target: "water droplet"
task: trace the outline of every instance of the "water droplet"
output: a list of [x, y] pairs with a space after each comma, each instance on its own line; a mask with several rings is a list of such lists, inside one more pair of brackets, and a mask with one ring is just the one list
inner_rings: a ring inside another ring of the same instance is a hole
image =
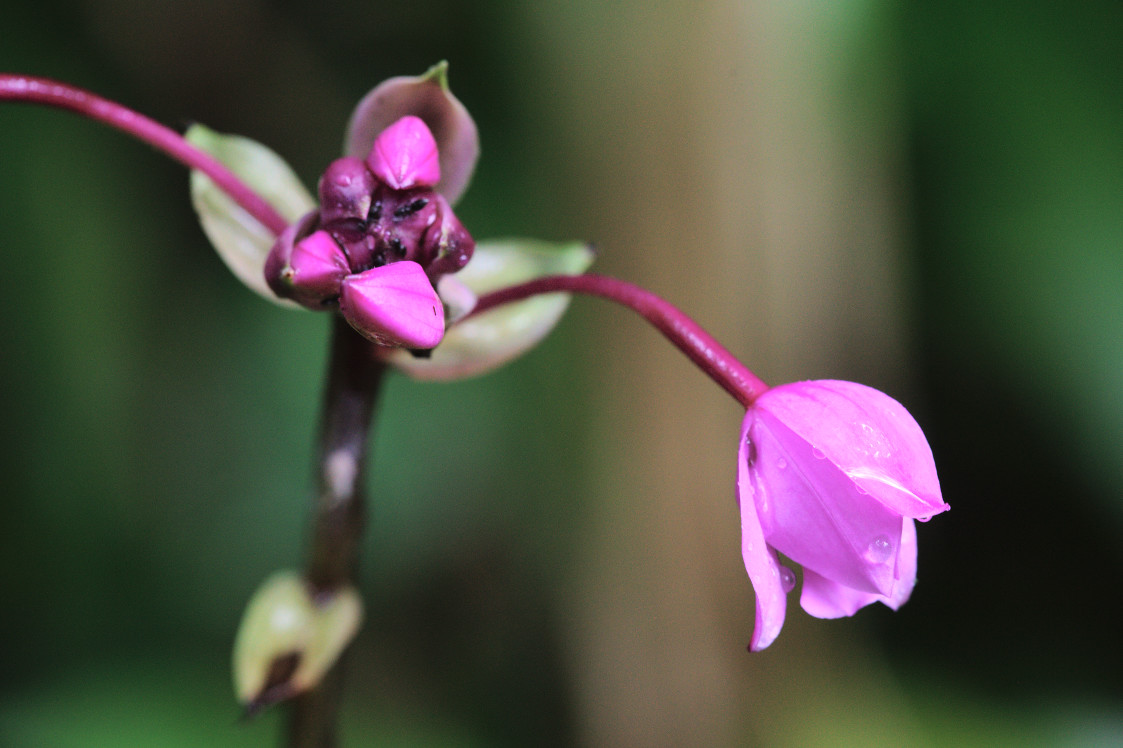
[[788, 464], [786, 459], [782, 458], [779, 458], [776, 464], [778, 468], [782, 470], [787, 468]]
[[888, 537], [881, 535], [872, 540], [869, 545], [865, 554], [866, 559], [871, 562], [880, 564], [889, 560], [893, 553], [893, 546]]
[[817, 459], [825, 459], [826, 457], [825, 453], [821, 449], [815, 448], [812, 451], [812, 455]]
[[858, 493], [862, 495], [868, 495], [868, 491], [860, 484], [855, 483], [855, 488]]
[[795, 587], [796, 581], [795, 573], [787, 567], [781, 566], [780, 569], [780, 580], [782, 588], [785, 593], [790, 592]]

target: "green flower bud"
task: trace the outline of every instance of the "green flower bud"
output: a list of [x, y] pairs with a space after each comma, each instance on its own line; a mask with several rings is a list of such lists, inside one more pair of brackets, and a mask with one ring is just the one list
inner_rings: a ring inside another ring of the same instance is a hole
[[304, 578], [292, 570], [274, 573], [255, 593], [246, 607], [235, 642], [233, 656], [233, 677], [236, 695], [249, 714], [292, 697], [317, 685], [357, 632], [362, 616], [362, 604], [356, 589], [347, 587], [313, 597]]

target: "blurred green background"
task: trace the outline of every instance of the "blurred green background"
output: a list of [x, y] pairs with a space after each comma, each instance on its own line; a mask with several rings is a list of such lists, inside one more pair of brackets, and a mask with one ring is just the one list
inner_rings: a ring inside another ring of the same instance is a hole
[[[582, 298], [543, 346], [496, 375], [444, 386], [392, 378], [384, 391], [372, 471], [373, 515], [362, 568], [368, 619], [349, 660], [346, 745], [1001, 745], [1090, 746], [1123, 744], [1123, 670], [1117, 601], [1123, 583], [1123, 6], [1116, 2], [945, 3], [533, 2], [419, 0], [409, 3], [102, 0], [6, 3], [0, 34], [0, 69], [55, 77], [86, 87], [175, 126], [195, 121], [257, 139], [286, 156], [310, 186], [338, 150], [349, 109], [376, 82], [450, 59], [452, 87], [479, 122], [484, 156], [458, 214], [477, 237], [516, 235], [595, 241], [599, 269], [646, 285], [687, 309], [770, 382], [829, 377], [861, 380], [900, 398], [928, 431], [951, 512], [920, 528], [920, 581], [912, 601], [896, 615], [879, 606], [842, 622], [815, 621], [790, 602], [787, 628], [766, 653], [746, 654], [754, 603], [741, 561], [733, 488], [739, 408], [625, 312]], [[237, 285], [208, 246], [189, 207], [184, 169], [117, 133], [62, 112], [0, 105], [0, 423], [0, 746], [273, 746], [280, 715], [238, 725], [227, 653], [245, 600], [269, 572], [301, 563], [327, 319], [271, 306]]]

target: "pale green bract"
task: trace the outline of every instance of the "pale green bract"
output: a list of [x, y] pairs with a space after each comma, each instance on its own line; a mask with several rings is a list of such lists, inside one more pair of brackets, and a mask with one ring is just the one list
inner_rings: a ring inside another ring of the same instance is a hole
[[299, 693], [317, 685], [357, 632], [363, 615], [361, 599], [353, 587], [346, 586], [316, 600], [312, 600], [307, 583], [297, 572], [282, 571], [274, 574], [254, 593], [246, 607], [235, 642], [232, 666], [236, 693], [242, 704], [250, 704], [263, 696], [275, 660], [295, 655], [298, 659], [288, 682], [293, 694]]
[[[191, 198], [204, 230], [220, 257], [237, 278], [252, 290], [272, 302], [290, 308], [302, 308], [293, 302], [279, 298], [267, 287], [263, 274], [265, 260], [275, 241], [275, 236], [220, 189], [203, 173], [193, 169], [190, 178]], [[197, 123], [188, 129], [185, 137], [190, 143], [214, 156], [275, 208], [282, 217], [291, 222], [317, 207], [316, 202], [287, 163], [271, 149], [248, 138], [218, 133]]]
[[[457, 323], [447, 331], [443, 340], [428, 359], [415, 358], [405, 351], [395, 349], [388, 358], [397, 367], [419, 380], [450, 380], [480, 375], [499, 367], [533, 347], [552, 330], [568, 306], [570, 294], [552, 292], [504, 305]], [[548, 275], [575, 275], [583, 273], [592, 263], [595, 254], [587, 244], [580, 242], [556, 243], [526, 239], [478, 241], [471, 261], [453, 277], [479, 296], [503, 287], [519, 284]]]

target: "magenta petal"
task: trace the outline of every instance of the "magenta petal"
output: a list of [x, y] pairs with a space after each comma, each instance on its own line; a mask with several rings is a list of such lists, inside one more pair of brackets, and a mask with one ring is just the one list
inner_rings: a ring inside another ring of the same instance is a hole
[[294, 245], [289, 261], [290, 271], [290, 282], [300, 295], [317, 297], [322, 300], [338, 296], [341, 281], [350, 272], [348, 262], [342, 250], [329, 233], [320, 229]]
[[895, 610], [907, 601], [915, 584], [916, 568], [916, 532], [913, 520], [905, 518], [903, 522], [897, 565], [899, 576], [889, 597], [855, 590], [828, 579], [805, 568], [800, 602], [803, 609], [810, 615], [821, 618], [835, 618], [851, 616], [861, 608], [874, 602], [881, 602]]
[[786, 424], [853, 479], [860, 488], [901, 516], [926, 519], [947, 509], [942, 497], [930, 447], [920, 427], [904, 407], [888, 395], [867, 386], [845, 381], [821, 380], [782, 385], [767, 392], [761, 399], [767, 398], [767, 409], [778, 419]]
[[887, 594], [892, 590], [895, 571], [895, 554], [900, 542], [901, 518], [872, 497], [863, 493], [829, 458], [772, 413], [767, 398], [774, 390], [769, 390], [748, 410], [749, 433], [757, 452], [751, 474], [757, 493], [757, 507], [768, 544], [803, 566], [851, 588], [875, 594]]
[[421, 266], [411, 261], [401, 261], [349, 276], [343, 280], [340, 301], [340, 310], [352, 327], [369, 339], [382, 345], [418, 349], [431, 349], [441, 341], [444, 331], [444, 315], [441, 302]]
[[[280, 298], [291, 299], [309, 308], [321, 309], [325, 297], [315, 292], [305, 293], [293, 283], [293, 275], [292, 258], [295, 251], [297, 237], [309, 235], [318, 222], [318, 211], [312, 211], [291, 224], [280, 234], [267, 257], [263, 270], [265, 281], [272, 291]], [[337, 289], [330, 294], [333, 296], [338, 293]]]
[[406, 116], [398, 120], [383, 131], [375, 141], [367, 158], [367, 163], [376, 176], [385, 184], [395, 189], [408, 189], [416, 187], [432, 187], [440, 181], [440, 169], [437, 145], [429, 129], [422, 120], [414, 116]]
[[751, 418], [747, 417], [743, 423], [738, 454], [738, 470], [737, 487], [741, 518], [743, 560], [755, 593], [756, 603], [756, 620], [750, 643], [751, 651], [759, 651], [769, 646], [779, 634], [784, 622], [786, 610], [786, 596], [782, 583], [780, 566], [775, 553], [768, 547], [756, 509], [755, 490], [750, 474], [750, 445], [748, 439], [748, 430]]
[[369, 154], [375, 139], [382, 131], [403, 116], [414, 115], [425, 121], [435, 138], [439, 155], [441, 179], [435, 188], [454, 205], [467, 186], [479, 155], [479, 141], [476, 126], [464, 106], [449, 90], [447, 79], [447, 63], [440, 63], [421, 76], [392, 78], [380, 84], [364, 97], [354, 111], [348, 125], [344, 148], [347, 155], [364, 158]]
[[904, 518], [900, 546], [897, 561], [897, 578], [892, 593], [882, 601], [895, 611], [908, 600], [915, 586], [917, 569], [917, 540], [915, 523], [912, 519]]
[[802, 607], [808, 614], [819, 618], [830, 619], [851, 616], [861, 608], [882, 599], [882, 596], [872, 593], [858, 591], [846, 586], [832, 581], [805, 568], [800, 601]]

